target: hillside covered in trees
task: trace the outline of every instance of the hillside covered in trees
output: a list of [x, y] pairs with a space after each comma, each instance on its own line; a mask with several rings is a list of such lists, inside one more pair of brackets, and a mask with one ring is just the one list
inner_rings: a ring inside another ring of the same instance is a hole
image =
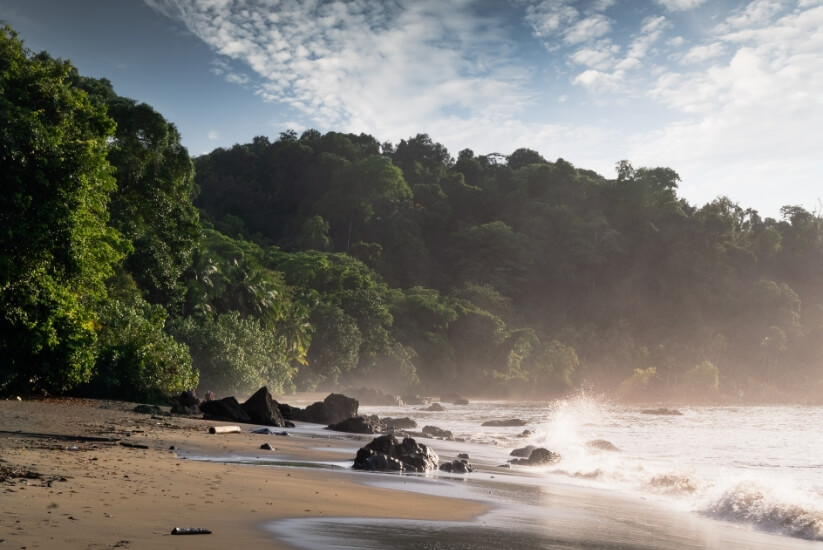
[[637, 168], [619, 161], [611, 178], [523, 148], [506, 155], [459, 151], [455, 156], [424, 133], [393, 144], [368, 135], [285, 131], [274, 141], [262, 136], [191, 160], [175, 127], [148, 105], [117, 95], [108, 81], [81, 77], [70, 63], [28, 51], [8, 26], [0, 34], [0, 165], [3, 181], [0, 214], [0, 393], [69, 392], [143, 399], [189, 388], [247, 393], [266, 383], [274, 392], [368, 385], [399, 392], [548, 398], [581, 388], [629, 399], [704, 399], [742, 395], [751, 400], [819, 400], [823, 392], [823, 219], [797, 206], [783, 206], [781, 220], [766, 218], [723, 197], [699, 207], [678, 196], [679, 176], [671, 168]]

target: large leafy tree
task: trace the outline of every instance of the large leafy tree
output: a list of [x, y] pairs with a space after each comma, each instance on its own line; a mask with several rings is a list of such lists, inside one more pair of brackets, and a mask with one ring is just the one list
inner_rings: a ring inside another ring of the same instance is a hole
[[75, 71], [70, 63], [54, 59], [44, 53], [31, 54], [10, 27], [0, 29], [0, 170], [4, 182], [0, 202], [0, 354], [4, 366], [0, 371], [0, 391], [65, 390], [90, 379], [95, 361], [98, 322], [94, 306], [106, 298], [105, 282], [128, 248], [116, 231], [107, 225], [107, 201], [116, 184], [105, 155], [115, 126], [102, 107], [91, 102], [85, 92], [72, 85]]
[[133, 243], [134, 249], [126, 260], [126, 267], [150, 302], [168, 305], [179, 303], [182, 297], [181, 276], [192, 260], [192, 252], [198, 242], [200, 229], [198, 212], [194, 206], [194, 167], [187, 151], [181, 144], [181, 137], [176, 127], [148, 105], [116, 95], [109, 81], [81, 78], [78, 85], [89, 91], [93, 99], [104, 104], [117, 125], [107, 157], [115, 169], [117, 187], [110, 204], [111, 224]]

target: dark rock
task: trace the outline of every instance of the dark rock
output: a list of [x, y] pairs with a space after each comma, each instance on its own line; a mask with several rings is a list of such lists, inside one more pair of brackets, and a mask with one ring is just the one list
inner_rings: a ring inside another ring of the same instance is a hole
[[431, 404], [428, 408], [420, 409], [421, 410], [431, 412], [442, 412], [446, 410], [441, 404], [436, 402]]
[[408, 417], [396, 418], [389, 418], [382, 419], [382, 422], [389, 428], [394, 428], [400, 430], [412, 429], [417, 427], [417, 423], [412, 419]]
[[468, 454], [464, 453], [461, 453], [456, 456], [460, 459], [466, 459], [468, 460], [470, 458]]
[[193, 390], [182, 391], [180, 395], [170, 397], [171, 407], [171, 413], [183, 415], [197, 415], [201, 414], [201, 409], [198, 407], [200, 402]]
[[166, 414], [159, 406], [155, 405], [150, 405], [142, 404], [136, 406], [133, 410], [134, 412], [142, 414], [162, 415]]
[[587, 447], [608, 451], [619, 451], [621, 450], [610, 442], [602, 439], [593, 440], [586, 443]]
[[240, 406], [249, 417], [252, 423], [266, 425], [270, 426], [285, 427], [285, 420], [281, 414], [277, 403], [272, 397], [267, 387], [262, 387]]
[[376, 415], [370, 416], [359, 416], [346, 419], [338, 423], [327, 426], [330, 430], [349, 433], [370, 434], [382, 433], [386, 430], [386, 426]]
[[510, 452], [510, 456], [520, 457], [524, 458], [528, 458], [531, 454], [536, 448], [534, 445], [528, 445], [528, 446], [520, 448], [515, 449]]
[[368, 406], [404, 406], [404, 401], [400, 396], [387, 393], [373, 388], [362, 387], [358, 389], [350, 391], [352, 397], [358, 400], [361, 405]]
[[531, 453], [528, 458], [515, 459], [511, 461], [511, 463], [521, 465], [535, 466], [551, 464], [560, 460], [561, 456], [544, 448], [536, 448]]
[[275, 449], [269, 442], [262, 444], [260, 448], [262, 450], [267, 450], [274, 451]]
[[422, 433], [427, 437], [444, 439], [448, 440], [452, 440], [453, 436], [452, 432], [440, 428], [435, 426], [423, 426]]
[[252, 433], [259, 434], [273, 435], [280, 436], [289, 436], [288, 432], [284, 431], [278, 431], [273, 429], [269, 427], [265, 427], [252, 430]]
[[485, 427], [514, 427], [525, 426], [526, 422], [521, 419], [507, 419], [505, 420], [493, 420], [481, 423], [481, 425]]
[[509, 468], [512, 466], [509, 464], [502, 464], [497, 467], [501, 468]]
[[519, 438], [523, 438], [530, 437], [535, 434], [532, 430], [526, 429], [525, 430], [516, 436]]
[[200, 407], [205, 419], [232, 422], [251, 423], [251, 419], [241, 406], [235, 397], [231, 396], [219, 400], [209, 401], [205, 401], [201, 403]]
[[441, 394], [440, 401], [450, 403], [456, 405], [468, 405], [469, 401], [458, 394], [453, 392], [442, 395]]
[[365, 446], [359, 449], [353, 465], [354, 469], [385, 471], [404, 471], [423, 472], [436, 469], [439, 461], [435, 452], [425, 445], [416, 443], [414, 439], [406, 437], [401, 443], [392, 435], [382, 435]]
[[471, 473], [473, 470], [472, 466], [465, 460], [454, 460], [454, 461], [441, 464], [439, 468], [442, 472], [443, 471], [450, 473], [462, 474]]
[[640, 411], [644, 414], [655, 415], [667, 415], [678, 416], [683, 414], [675, 409], [661, 408], [654, 409], [644, 410]]
[[303, 409], [298, 408], [283, 404], [278, 404], [278, 408], [285, 420], [300, 421], [327, 425], [336, 424], [350, 418], [356, 417], [359, 404], [357, 400], [341, 394], [336, 394], [332, 393], [321, 402], [316, 402]]

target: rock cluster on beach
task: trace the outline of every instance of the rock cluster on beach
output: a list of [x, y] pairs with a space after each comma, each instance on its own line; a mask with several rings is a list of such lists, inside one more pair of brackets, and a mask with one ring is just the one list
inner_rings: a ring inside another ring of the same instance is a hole
[[400, 441], [393, 435], [388, 434], [376, 438], [366, 445], [358, 450], [353, 466], [354, 469], [376, 471], [417, 472], [423, 472], [437, 469], [439, 461], [437, 454], [426, 445], [417, 443], [414, 439], [407, 437]]

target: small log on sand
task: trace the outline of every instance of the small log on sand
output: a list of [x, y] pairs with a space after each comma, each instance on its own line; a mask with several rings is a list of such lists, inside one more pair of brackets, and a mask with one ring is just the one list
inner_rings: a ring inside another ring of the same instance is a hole
[[209, 433], [213, 434], [240, 433], [243, 430], [238, 426], [214, 426], [209, 428]]

